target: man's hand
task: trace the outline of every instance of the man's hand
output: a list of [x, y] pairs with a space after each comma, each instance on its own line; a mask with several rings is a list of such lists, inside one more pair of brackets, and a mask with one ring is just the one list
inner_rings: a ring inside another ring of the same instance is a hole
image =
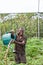
[[13, 39], [12, 38], [11, 43], [14, 43], [15, 40]]
[[23, 44], [26, 42], [23, 40], [22, 43]]

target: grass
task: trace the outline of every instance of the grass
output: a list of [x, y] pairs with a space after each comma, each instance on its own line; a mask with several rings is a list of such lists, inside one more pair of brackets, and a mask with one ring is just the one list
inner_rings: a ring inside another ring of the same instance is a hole
[[[26, 49], [26, 55], [27, 63], [25, 65], [43, 65], [43, 39], [32, 38], [27, 40]], [[4, 62], [4, 57], [5, 51], [7, 48], [7, 46], [4, 46], [2, 41], [0, 39], [0, 65], [5, 65]], [[12, 48], [9, 49], [8, 58], [7, 56], [7, 61], [8, 65], [16, 65], [16, 64], [14, 60], [14, 54], [13, 54], [12, 50], [14, 46], [15, 45], [11, 45]], [[21, 63], [20, 65], [24, 65], [24, 64]]]

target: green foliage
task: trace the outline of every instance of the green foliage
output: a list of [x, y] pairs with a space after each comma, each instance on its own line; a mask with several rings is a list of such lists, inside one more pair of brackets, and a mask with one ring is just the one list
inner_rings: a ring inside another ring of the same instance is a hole
[[26, 52], [27, 59], [27, 63], [30, 65], [42, 65], [43, 63], [42, 59], [43, 61], [43, 41], [41, 39], [33, 38], [30, 40], [29, 38], [27, 41], [26, 50], [27, 54]]
[[[14, 19], [10, 19], [9, 21], [9, 18], [6, 22], [5, 20], [4, 23], [0, 23], [0, 25], [1, 35], [11, 30], [12, 29], [14, 29], [15, 33], [16, 31], [19, 27], [23, 27], [25, 30], [26, 35], [29, 37], [37, 37], [38, 32], [37, 34], [38, 30], [38, 19], [32, 19], [32, 15], [33, 17], [35, 13], [23, 13], [19, 14], [16, 14], [15, 18]], [[40, 21], [40, 37], [43, 37], [43, 20], [41, 18]], [[0, 14], [0, 15], [3, 20], [4, 16], [9, 15], [7, 14]]]
[[[32, 38], [28, 38], [27, 40], [26, 49], [26, 53], [27, 63], [25, 64], [22, 63], [18, 65], [43, 65], [43, 37], [42, 39]], [[14, 55], [12, 51], [14, 47], [15, 46], [11, 44], [11, 47], [13, 47], [9, 49], [8, 58], [7, 56], [7, 61], [8, 65], [16, 65], [15, 61], [14, 60], [15, 53]], [[4, 46], [1, 40], [0, 41], [0, 65], [6, 65], [4, 63], [4, 59], [5, 51], [7, 48], [7, 46]]]
[[[38, 30], [38, 19], [34, 20], [36, 19], [32, 19], [32, 15], [33, 17], [35, 13], [23, 13], [19, 14], [16, 14], [15, 18], [13, 19], [9, 19], [11, 20], [4, 21], [4, 23], [0, 23], [0, 25], [1, 35], [11, 30], [12, 29], [14, 29], [15, 33], [16, 31], [19, 27], [23, 27], [25, 30], [26, 35], [29, 37], [34, 37], [35, 36], [36, 37], [38, 33], [37, 34]], [[40, 21], [40, 36], [43, 37], [43, 20], [41, 18]], [[0, 13], [2, 20], [4, 16], [9, 15], [7, 14], [1, 14]]]
[[[23, 27], [25, 30], [26, 35], [30, 37], [32, 36], [36, 36], [37, 28], [37, 22], [36, 21], [32, 19], [32, 15], [33, 17], [34, 13], [27, 13], [23, 14], [24, 13], [20, 14], [17, 14], [15, 18], [10, 20], [4, 21], [4, 23], [2, 23], [0, 27], [1, 29], [1, 34], [7, 33], [5, 32], [12, 30], [10, 29], [14, 29], [15, 33], [17, 29], [21, 27]], [[4, 13], [2, 17], [5, 16]]]

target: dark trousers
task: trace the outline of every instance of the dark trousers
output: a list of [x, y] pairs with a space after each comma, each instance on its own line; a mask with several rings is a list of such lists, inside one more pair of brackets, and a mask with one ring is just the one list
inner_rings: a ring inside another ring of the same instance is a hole
[[22, 63], [26, 63], [26, 58], [25, 54], [17, 53], [15, 53], [15, 60], [17, 64]]

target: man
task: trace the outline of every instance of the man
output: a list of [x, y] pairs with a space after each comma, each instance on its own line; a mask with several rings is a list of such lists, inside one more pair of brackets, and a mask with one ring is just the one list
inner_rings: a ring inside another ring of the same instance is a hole
[[24, 32], [23, 28], [20, 28], [18, 31], [18, 32], [15, 42], [14, 40], [15, 46], [15, 53], [16, 51], [15, 56], [15, 60], [17, 64], [22, 63], [26, 63], [26, 62], [25, 49], [26, 41], [26, 37], [24, 36]]
[[12, 28], [11, 33], [11, 38], [14, 39], [14, 30]]

